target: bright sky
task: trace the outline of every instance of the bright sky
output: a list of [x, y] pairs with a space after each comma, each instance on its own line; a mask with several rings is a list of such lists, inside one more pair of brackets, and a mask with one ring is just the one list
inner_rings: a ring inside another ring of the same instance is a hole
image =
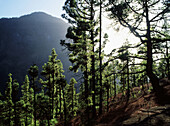
[[41, 11], [49, 14], [56, 17], [61, 17], [62, 11], [62, 7], [64, 4], [65, 0], [0, 0], [0, 18], [5, 17], [18, 17], [27, 14], [29, 14], [36, 11]]
[[[61, 14], [63, 14], [62, 7], [64, 4], [65, 0], [0, 0], [0, 18], [5, 17], [7, 18], [12, 17], [19, 17], [23, 15], [29, 14], [33, 12], [41, 11], [51, 15], [55, 17], [57, 17], [61, 18]], [[138, 42], [138, 39], [133, 37], [133, 35], [129, 34], [127, 29], [124, 29], [119, 32], [115, 32], [111, 26], [108, 24], [111, 24], [111, 21], [103, 17], [103, 33], [108, 33], [110, 42], [106, 45], [105, 53], [110, 53], [113, 48], [117, 48], [121, 46], [126, 40], [126, 38], [128, 38], [130, 42]]]

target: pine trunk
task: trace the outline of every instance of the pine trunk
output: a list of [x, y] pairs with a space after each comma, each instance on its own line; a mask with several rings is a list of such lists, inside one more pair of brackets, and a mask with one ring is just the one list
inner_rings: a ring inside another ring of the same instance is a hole
[[148, 9], [147, 0], [145, 0], [145, 4], [146, 18], [147, 32], [146, 36], [147, 40], [147, 63], [146, 70], [148, 77], [149, 77], [153, 87], [154, 92], [158, 95], [162, 92], [161, 88], [159, 84], [159, 80], [157, 76], [153, 73], [153, 67], [152, 69], [153, 65], [152, 49], [151, 34], [150, 28], [151, 30], [150, 26], [149, 15]]
[[114, 74], [114, 99], [116, 96], [116, 74]]
[[95, 92], [96, 94], [95, 85], [95, 57], [94, 52], [95, 54], [94, 43], [94, 38], [93, 29], [94, 31], [93, 24], [94, 26], [93, 21], [94, 17], [93, 2], [95, 1], [91, 0], [91, 43], [93, 47], [92, 52], [94, 54], [91, 55], [92, 63], [92, 92], [93, 90], [92, 98], [93, 104], [92, 109], [93, 117], [97, 116], [96, 115], [95, 99]]
[[72, 116], [74, 116], [74, 111], [73, 113], [74, 105], [74, 103], [73, 105], [74, 101], [74, 95], [73, 88], [74, 90], [74, 86], [73, 84], [72, 91]]
[[61, 90], [63, 91], [63, 95], [64, 105], [64, 126], [66, 126], [67, 122], [66, 123], [67, 119], [66, 120], [67, 117], [66, 108], [65, 95], [64, 88]]
[[[87, 55], [85, 55], [85, 65], [84, 78], [85, 92], [85, 102], [87, 107], [86, 110], [87, 114], [86, 112], [87, 115], [88, 121], [89, 123], [89, 115], [88, 102], [88, 72], [87, 74], [88, 70], [87, 62], [88, 60]], [[85, 52], [87, 52], [87, 48], [85, 45]], [[85, 39], [85, 41], [86, 41], [86, 40]]]
[[[49, 117], [51, 120], [52, 116], [52, 109], [51, 100], [52, 94], [50, 90], [48, 91], [49, 95], [49, 106], [50, 108], [49, 113], [50, 111], [49, 116], [51, 117]], [[50, 75], [48, 79], [49, 83], [49, 89], [51, 89], [51, 86]]]
[[35, 99], [36, 95], [35, 86], [35, 80], [34, 82], [35, 78], [33, 76], [32, 80], [33, 78], [33, 82], [34, 92], [34, 126], [36, 126], [36, 97]]
[[101, 0], [100, 1], [100, 32], [99, 41], [100, 39], [99, 44], [99, 52], [100, 66], [100, 98], [99, 109], [99, 113], [101, 116], [102, 112], [102, 101], [103, 103], [102, 94], [102, 89], [103, 91], [102, 82], [102, 68], [101, 70], [102, 66], [102, 62], [101, 51], [101, 45], [102, 31], [102, 5]]
[[[52, 91], [52, 119], [54, 115], [54, 72], [52, 76], [53, 76]], [[54, 68], [53, 67], [53, 69], [54, 69]]]
[[167, 66], [167, 72], [168, 80], [170, 80], [170, 69], [169, 66], [170, 68], [169, 60], [170, 58], [168, 50], [169, 50], [168, 47], [168, 42], [166, 42], [166, 54], [167, 58], [166, 56]]
[[[61, 92], [61, 86], [59, 86], [59, 92], [60, 102], [59, 113], [61, 116], [61, 103], [62, 105], [61, 101], [62, 103]], [[60, 115], [60, 119], [61, 121], [61, 117]], [[58, 108], [58, 107], [57, 106], [57, 108]]]
[[107, 80], [107, 113], [109, 109], [109, 82]]
[[127, 103], [128, 103], [130, 96], [130, 92], [129, 79], [129, 60], [127, 58], [127, 87], [128, 85], [127, 92]]

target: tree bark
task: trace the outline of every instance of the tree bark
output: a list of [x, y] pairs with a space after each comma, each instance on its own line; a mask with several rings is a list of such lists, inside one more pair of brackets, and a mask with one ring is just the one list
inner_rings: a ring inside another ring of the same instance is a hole
[[36, 90], [35, 83], [35, 78], [33, 76], [32, 80], [33, 78], [33, 82], [34, 94], [34, 126], [36, 126], [36, 97], [35, 99], [36, 95], [36, 91], [34, 90]]
[[[59, 84], [59, 91], [60, 103], [59, 110], [59, 114], [61, 115], [61, 103], [62, 105], [61, 100], [62, 102], [61, 93], [61, 88], [62, 88]], [[61, 116], [60, 116], [60, 120], [61, 120]]]
[[[87, 111], [86, 115], [87, 113], [88, 123], [89, 121], [89, 115], [88, 102], [88, 93], [89, 95], [88, 88], [88, 72], [87, 61], [88, 59], [86, 54], [85, 56], [85, 65], [84, 78], [85, 92], [85, 102], [87, 107], [86, 108], [86, 113]], [[85, 45], [85, 52], [87, 52], [87, 49]], [[86, 40], [85, 39], [85, 41], [86, 41]]]
[[169, 66], [170, 68], [169, 60], [170, 56], [169, 55], [168, 49], [169, 51], [168, 46], [168, 42], [166, 42], [166, 54], [167, 58], [166, 56], [167, 66], [167, 72], [168, 80], [170, 80], [170, 71]]
[[157, 76], [153, 73], [153, 67], [152, 69], [153, 65], [152, 49], [151, 34], [150, 27], [149, 14], [148, 9], [147, 0], [145, 0], [145, 4], [146, 18], [147, 31], [146, 35], [147, 41], [147, 63], [146, 70], [148, 77], [149, 77], [153, 87], [153, 90], [158, 93], [160, 90], [159, 91], [160, 87], [159, 84], [159, 80]]
[[109, 109], [109, 84], [110, 86], [108, 79], [107, 81], [107, 87], [106, 85], [107, 91], [107, 113]]
[[[54, 115], [54, 74], [55, 74], [53, 70], [53, 75], [52, 73], [53, 78], [52, 89], [52, 119]], [[54, 70], [54, 68], [52, 69]]]
[[101, 50], [101, 46], [102, 32], [102, 4], [101, 0], [100, 1], [100, 30], [99, 41], [100, 39], [99, 44], [99, 52], [100, 66], [99, 65], [100, 69], [100, 97], [99, 110], [99, 115], [103, 114], [102, 113], [102, 101], [103, 103], [102, 94], [102, 89], [103, 91], [102, 82], [102, 68], [101, 70], [102, 64]]
[[128, 103], [130, 95], [130, 91], [129, 82], [129, 60], [127, 58], [127, 87], [128, 85], [127, 94], [127, 100], [126, 105]]
[[96, 115], [96, 111], [95, 96], [95, 91], [96, 93], [95, 86], [95, 57], [94, 52], [95, 54], [94, 42], [94, 38], [93, 29], [94, 31], [93, 25], [94, 25], [93, 21], [94, 17], [94, 13], [93, 2], [95, 1], [91, 0], [91, 20], [90, 18], [91, 22], [91, 26], [92, 24], [91, 29], [91, 43], [93, 47], [92, 52], [94, 54], [91, 55], [92, 63], [92, 92], [93, 90], [92, 99], [93, 103], [92, 108], [92, 113], [94, 118]]
[[114, 74], [114, 99], [116, 96], [116, 74]]
[[66, 107], [65, 95], [64, 88], [61, 90], [63, 91], [63, 95], [64, 105], [64, 126], [68, 125], [67, 124], [67, 119], [66, 121], [67, 116]]

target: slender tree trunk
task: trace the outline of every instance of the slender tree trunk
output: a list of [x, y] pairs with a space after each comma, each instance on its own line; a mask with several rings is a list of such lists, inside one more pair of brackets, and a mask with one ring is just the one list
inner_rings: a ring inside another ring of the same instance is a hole
[[[63, 88], [61, 87], [63, 87], [61, 83], [60, 83], [59, 87], [59, 91], [60, 103], [59, 112], [60, 116], [59, 114], [60, 118], [61, 121], [61, 111], [62, 107], [61, 109], [62, 105], [62, 101], [61, 103], [62, 99], [61, 96], [61, 92]], [[60, 77], [61, 78], [62, 78], [61, 75], [61, 71], [59, 69]], [[57, 107], [58, 109], [58, 104]], [[64, 100], [64, 97], [63, 98]]]
[[[133, 82], [133, 87], [136, 87], [136, 78], [135, 74], [132, 74]], [[131, 67], [135, 67], [135, 66], [134, 63], [135, 65], [135, 60], [133, 60], [133, 66]], [[133, 71], [134, 73], [134, 68], [132, 69]]]
[[26, 115], [25, 126], [28, 126], [27, 121], [28, 123], [27, 115], [28, 117], [27, 112], [28, 107], [26, 107]]
[[11, 105], [9, 108], [9, 114], [8, 119], [9, 117], [9, 123], [8, 121], [9, 125], [10, 126], [11, 126], [11, 107], [10, 109]]
[[[27, 121], [28, 123], [28, 116], [27, 118], [28, 114], [28, 105], [26, 105], [26, 118], [25, 122], [25, 126], [28, 126]], [[26, 104], [28, 103], [28, 91], [26, 91]]]
[[[51, 90], [48, 91], [49, 95], [49, 109], [50, 107], [49, 113], [50, 111], [49, 116], [50, 116], [49, 119], [52, 119], [52, 111], [51, 100], [52, 94]], [[51, 86], [50, 75], [48, 79], [49, 83], [49, 89], [53, 88]]]
[[[167, 40], [166, 43], [166, 56], [165, 56], [167, 64], [166, 68], [167, 70], [167, 74], [166, 72], [168, 80], [170, 80], [170, 67], [169, 60], [170, 58], [169, 53], [168, 49], [169, 51], [168, 42]], [[166, 18], [164, 19], [165, 23], [164, 25], [168, 25], [167, 20]], [[165, 29], [166, 32], [168, 32], [167, 26]]]
[[[89, 115], [88, 102], [88, 93], [89, 95], [88, 90], [88, 70], [87, 61], [88, 59], [86, 54], [85, 57], [85, 65], [84, 78], [84, 83], [85, 87], [84, 85], [85, 89], [85, 101], [87, 108], [86, 106], [86, 110], [87, 114], [86, 112], [88, 120], [89, 123]], [[87, 52], [87, 48], [85, 45], [85, 52]], [[86, 40], [85, 39], [85, 41], [86, 41]]]
[[[54, 115], [54, 72], [52, 76], [53, 76], [52, 91], [52, 119]], [[54, 69], [54, 68], [53, 67], [53, 69]]]
[[48, 126], [50, 126], [50, 117], [48, 112], [46, 111], [48, 110], [45, 110], [46, 116], [48, 122]]
[[96, 108], [95, 105], [96, 107], [95, 100], [95, 92], [96, 94], [95, 85], [95, 57], [94, 52], [95, 54], [94, 41], [94, 36], [93, 32], [94, 28], [93, 29], [94, 23], [93, 24], [94, 15], [94, 11], [93, 4], [94, 0], [91, 0], [91, 26], [92, 24], [91, 29], [91, 42], [93, 47], [92, 52], [94, 54], [91, 55], [92, 63], [92, 92], [93, 90], [92, 99], [93, 103], [92, 108], [93, 117], [97, 116], [96, 115]]
[[168, 42], [166, 42], [166, 54], [167, 58], [166, 56], [167, 66], [167, 74], [169, 81], [170, 79], [170, 69], [169, 66], [170, 68], [169, 60], [170, 58], [168, 50], [169, 50], [168, 47]]
[[160, 87], [159, 84], [159, 80], [157, 76], [153, 73], [153, 67], [152, 69], [153, 65], [152, 49], [151, 35], [150, 28], [149, 14], [148, 9], [147, 0], [145, 0], [145, 6], [146, 18], [147, 32], [146, 36], [147, 40], [147, 64], [146, 68], [147, 74], [151, 81], [153, 88], [154, 91], [158, 93], [160, 90], [159, 91]]
[[15, 114], [14, 119], [14, 124], [17, 125], [18, 125], [17, 121], [17, 117], [16, 106], [16, 97], [18, 96], [15, 96], [15, 91], [13, 83], [12, 84], [12, 100], [14, 104], [14, 116]]
[[136, 78], [134, 73], [133, 78], [133, 87], [136, 87]]
[[15, 125], [18, 125], [17, 121], [17, 117], [16, 106], [16, 102], [14, 100], [14, 115], [15, 113], [14, 121]]
[[113, 96], [113, 86], [111, 81], [110, 91], [109, 89], [110, 95], [111, 96]]
[[[61, 103], [62, 105], [61, 100], [62, 102], [61, 95], [61, 86], [59, 86], [59, 91], [60, 103], [59, 113], [61, 116]], [[60, 119], [61, 121], [61, 117], [60, 115]], [[57, 106], [57, 108], [58, 108], [58, 107]]]
[[72, 116], [74, 116], [74, 111], [73, 113], [74, 105], [74, 103], [73, 105], [74, 101], [74, 94], [73, 96], [74, 92], [73, 94], [74, 85], [73, 84], [72, 91]]
[[33, 82], [34, 92], [34, 126], [36, 126], [36, 97], [35, 84], [35, 80], [34, 82], [35, 78], [33, 76], [32, 80], [33, 78]]
[[116, 74], [114, 74], [114, 99], [116, 96]]
[[128, 103], [130, 95], [130, 91], [129, 80], [129, 60], [127, 58], [127, 87], [128, 85], [127, 94], [127, 103]]
[[107, 79], [107, 113], [109, 109], [109, 83]]
[[100, 39], [99, 44], [99, 52], [100, 66], [100, 97], [99, 110], [99, 115], [103, 114], [102, 113], [102, 106], [103, 98], [102, 100], [103, 95], [102, 97], [103, 92], [102, 94], [103, 87], [102, 84], [102, 68], [101, 70], [102, 66], [102, 62], [101, 51], [101, 46], [102, 32], [102, 4], [101, 0], [100, 1], [100, 32], [99, 41]]
[[64, 106], [64, 126], [66, 126], [67, 122], [67, 118], [66, 120], [67, 116], [66, 109], [65, 96], [64, 87], [63, 90], [62, 89], [63, 93]]

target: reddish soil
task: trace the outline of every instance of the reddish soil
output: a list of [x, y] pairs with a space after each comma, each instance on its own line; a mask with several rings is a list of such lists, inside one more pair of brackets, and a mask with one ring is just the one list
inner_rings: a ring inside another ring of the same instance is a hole
[[[166, 79], [163, 79], [160, 84], [163, 88], [164, 92], [161, 96], [165, 96], [163, 97], [161, 102], [165, 104], [163, 105], [158, 103], [158, 99], [153, 92], [148, 90], [151, 85], [152, 84], [148, 84], [144, 85], [144, 90], [141, 89], [141, 87], [136, 87], [132, 89], [131, 88], [131, 95], [129, 100], [127, 104], [126, 99], [126, 97], [123, 97], [122, 93], [117, 94], [117, 95], [114, 99], [112, 98], [109, 99], [109, 111], [104, 113], [95, 120], [93, 121], [94, 123], [90, 125], [99, 126], [170, 126], [170, 81]], [[80, 126], [81, 121], [80, 117], [76, 117], [70, 122], [72, 122], [71, 126]], [[103, 111], [107, 111], [105, 107]], [[132, 93], [133, 94], [135, 94], [135, 98], [134, 95], [132, 97]]]
[[[142, 92], [140, 87], [136, 87], [132, 89], [132, 92], [141, 92], [141, 94], [136, 94], [137, 96], [137, 98], [133, 98], [131, 97], [128, 103], [120, 101], [116, 102], [111, 102], [110, 104], [110, 108], [109, 112], [104, 113], [103, 115], [96, 120], [95, 126], [170, 126], [170, 103], [169, 105], [170, 97], [170, 83], [166, 81], [165, 80], [163, 85], [162, 83], [162, 86], [164, 90], [164, 96], [166, 96], [166, 98], [161, 100], [169, 99], [169, 101], [164, 101], [162, 102], [166, 104], [163, 106], [157, 103], [157, 98], [153, 92], [148, 92], [148, 90], [147, 85], [144, 86], [145, 88], [144, 92], [143, 90]], [[118, 94], [116, 97], [116, 99], [120, 99], [122, 94]], [[149, 84], [149, 88], [151, 85], [152, 84]]]

